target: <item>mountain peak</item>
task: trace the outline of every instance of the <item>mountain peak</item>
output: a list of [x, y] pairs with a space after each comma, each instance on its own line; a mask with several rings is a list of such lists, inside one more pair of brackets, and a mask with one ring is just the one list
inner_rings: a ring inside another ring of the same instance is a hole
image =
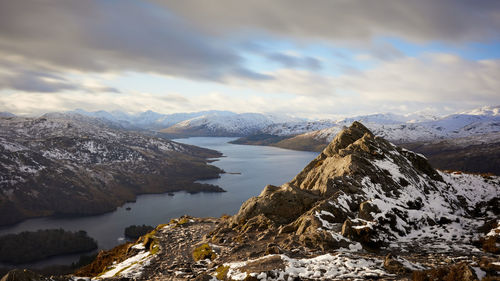
[[[256, 228], [281, 233], [294, 233], [298, 240], [295, 242], [306, 247], [314, 247], [324, 249], [337, 249], [341, 247], [379, 247], [393, 240], [404, 240], [417, 230], [435, 225], [439, 221], [447, 221], [460, 220], [460, 228], [467, 229], [473, 212], [481, 204], [492, 200], [498, 193], [499, 183], [497, 178], [492, 181], [485, 180], [485, 188], [471, 189], [470, 180], [483, 184], [483, 179], [464, 176], [467, 180], [434, 170], [423, 156], [396, 146], [382, 138], [374, 136], [362, 123], [354, 122], [351, 126], [342, 130], [321, 154], [309, 164], [291, 181], [281, 186], [267, 186], [258, 197], [253, 197], [243, 204], [239, 211], [231, 220], [231, 226], [241, 232]], [[279, 246], [286, 249], [287, 245], [283, 244]], [[447, 244], [452, 241], [440, 241]]]
[[356, 141], [362, 138], [365, 134], [371, 137], [374, 137], [371, 131], [358, 121], [354, 121], [350, 127], [345, 127], [334, 139], [325, 149], [323, 152], [326, 155], [331, 156], [339, 152], [339, 150], [343, 149], [347, 147]]
[[355, 122], [349, 127], [343, 129], [323, 151], [320, 155], [307, 166], [290, 183], [302, 189], [330, 195], [338, 191], [340, 187], [332, 182], [340, 182], [345, 185], [341, 189], [346, 189], [344, 179], [347, 177], [356, 178], [355, 184], [348, 184], [352, 190], [361, 188], [360, 183], [364, 177], [369, 177], [373, 182], [383, 183], [384, 187], [396, 190], [401, 186], [401, 182], [405, 183], [409, 180], [416, 184], [420, 182], [419, 178], [426, 178], [438, 181], [442, 180], [438, 173], [434, 170], [423, 156], [397, 147], [391, 143], [382, 138], [374, 136], [372, 132], [359, 122]]

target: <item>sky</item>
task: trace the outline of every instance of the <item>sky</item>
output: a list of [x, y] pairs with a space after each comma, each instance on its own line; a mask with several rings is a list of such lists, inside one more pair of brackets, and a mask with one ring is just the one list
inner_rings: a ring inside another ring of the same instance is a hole
[[47, 112], [80, 109], [90, 111], [103, 110], [136, 113], [150, 110], [161, 113], [191, 112], [206, 110], [223, 110], [283, 114], [308, 118], [327, 118], [389, 112], [402, 114], [413, 113], [446, 114], [483, 106], [500, 104], [500, 1], [424, 0], [309, 0], [254, 0], [250, 1], [218, 0], [179, 0], [0, 0], [0, 110], [22, 115], [35, 115]]

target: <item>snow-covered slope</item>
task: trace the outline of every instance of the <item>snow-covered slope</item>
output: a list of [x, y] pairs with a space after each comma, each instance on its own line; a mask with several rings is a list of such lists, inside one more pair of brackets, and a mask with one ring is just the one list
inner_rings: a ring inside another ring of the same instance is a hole
[[461, 137], [496, 132], [500, 132], [500, 106], [487, 106], [469, 111], [440, 117], [421, 113], [402, 115], [389, 113], [365, 115], [346, 118], [338, 120], [310, 120], [289, 117], [285, 115], [277, 115], [254, 113], [244, 113], [240, 114], [228, 111], [204, 111], [188, 113], [162, 114], [151, 111], [134, 114], [130, 114], [119, 111], [101, 111], [89, 112], [79, 109], [65, 113], [83, 115], [96, 118], [113, 127], [139, 130], [157, 130], [177, 136], [248, 136], [254, 134], [267, 134], [285, 137], [304, 134], [317, 140], [327, 143], [345, 126], [349, 126], [354, 121], [362, 122], [377, 135], [398, 143]]
[[416, 245], [430, 249], [446, 251], [451, 250], [468, 252], [471, 248], [470, 241], [479, 239], [478, 229], [484, 222], [484, 215], [496, 220], [497, 216], [490, 212], [495, 206], [492, 200], [498, 200], [500, 195], [500, 178], [457, 173], [453, 174], [438, 172], [432, 168], [423, 156], [398, 147], [382, 138], [376, 137], [362, 124], [355, 122], [352, 126], [340, 132], [326, 148], [290, 182], [279, 187], [267, 186], [259, 196], [250, 199], [242, 205], [238, 214], [233, 217], [231, 223], [243, 230], [249, 228], [248, 224], [257, 217], [264, 216], [261, 221], [269, 220], [267, 224], [286, 227], [286, 233], [294, 232], [299, 242], [308, 247], [325, 249], [358, 248], [360, 244], [367, 248], [384, 246], [410, 249]]
[[0, 117], [14, 117], [17, 116], [9, 112], [0, 112]]
[[[55, 214], [95, 214], [111, 210], [128, 200], [133, 200], [136, 194], [142, 193], [161, 192], [193, 188], [201, 190], [205, 187], [193, 183], [196, 179], [217, 177], [220, 169], [207, 165], [204, 157], [216, 157], [221, 155], [217, 152], [146, 135], [109, 127], [107, 121], [76, 114], [45, 114], [41, 118], [0, 117], [0, 225], [16, 222], [27, 217], [40, 216]], [[205, 185], [206, 190], [218, 190]], [[184, 173], [178, 172], [185, 169]]]
[[500, 132], [500, 115], [498, 114], [500, 106], [495, 107], [486, 107], [466, 113], [454, 114], [433, 120], [429, 120], [417, 122], [413, 120], [406, 122], [398, 122], [398, 119], [356, 117], [342, 120], [329, 128], [305, 133], [304, 137], [313, 138], [326, 144], [333, 140], [334, 136], [353, 121], [360, 120], [368, 120], [368, 122], [363, 122], [374, 134], [394, 142], [400, 143], [420, 141], [427, 141], [439, 139], [460, 138]]
[[289, 136], [301, 134], [305, 133], [329, 128], [336, 125], [336, 122], [331, 120], [320, 120], [316, 121], [305, 121], [287, 122], [271, 124], [263, 129], [263, 133], [280, 136]]
[[235, 113], [229, 114], [212, 113], [180, 122], [166, 129], [161, 131], [165, 133], [192, 136], [243, 136], [260, 133], [266, 128], [275, 124], [282, 123], [297, 123], [299, 119], [267, 114], [253, 113], [245, 113], [239, 114]]
[[112, 111], [110, 112], [101, 110], [101, 111], [90, 112], [80, 109], [72, 111], [66, 113], [74, 113], [106, 120], [122, 127], [130, 129], [146, 129], [157, 130], [167, 128], [180, 122], [190, 119], [205, 115], [215, 114], [221, 116], [229, 116], [235, 114], [228, 111], [205, 111], [186, 113], [163, 114], [151, 111], [151, 110], [135, 114], [131, 114], [120, 111]]

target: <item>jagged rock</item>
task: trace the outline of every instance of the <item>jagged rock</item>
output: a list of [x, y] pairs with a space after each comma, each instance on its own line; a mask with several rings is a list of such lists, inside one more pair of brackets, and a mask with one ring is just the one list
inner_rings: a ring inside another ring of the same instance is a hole
[[264, 258], [251, 262], [248, 263], [243, 267], [240, 269], [244, 272], [262, 272], [274, 270], [279, 269], [284, 270], [285, 266], [283, 261], [279, 255], [271, 255], [271, 256]]
[[435, 268], [430, 270], [422, 271], [417, 271], [413, 273], [413, 281], [423, 281], [444, 280], [477, 281], [479, 280], [474, 270], [470, 266], [465, 263], [460, 263], [454, 265]]
[[500, 265], [498, 257], [497, 259], [488, 257], [484, 257], [480, 260], [479, 264], [480, 268], [487, 272], [500, 272]]
[[386, 270], [391, 273], [400, 275], [409, 273], [412, 271], [407, 268], [391, 254], [387, 254], [384, 260], [384, 265], [383, 265]]
[[398, 147], [383, 139], [375, 136], [359, 122], [354, 122], [351, 126], [339, 133], [317, 158], [312, 161], [291, 181], [281, 186], [267, 186], [259, 196], [250, 199], [243, 204], [239, 212], [232, 218], [230, 227], [239, 232], [263, 231], [267, 229], [277, 229], [278, 235], [293, 234], [291, 240], [310, 248], [329, 249], [342, 248], [357, 241], [370, 248], [405, 236], [418, 229], [438, 224], [444, 226], [457, 222], [467, 228], [466, 222], [461, 222], [457, 215], [472, 216], [475, 208], [482, 202], [488, 202], [497, 196], [500, 184], [497, 179], [477, 191], [472, 190], [469, 183], [457, 181], [454, 177], [441, 174], [432, 168], [423, 156]]
[[278, 225], [289, 223], [308, 210], [313, 203], [317, 201], [318, 197], [303, 190], [297, 188], [291, 185], [286, 185], [279, 187], [268, 185], [258, 197], [253, 197], [245, 202], [241, 207], [239, 212], [233, 217], [232, 222], [235, 224], [243, 224], [251, 218], [262, 214], [274, 223]]
[[281, 254], [282, 252], [282, 251], [278, 245], [274, 244], [268, 244], [265, 253], [266, 255], [277, 254]]
[[380, 209], [375, 205], [372, 204], [368, 201], [364, 201], [366, 202], [362, 202], [359, 206], [359, 215], [358, 213], [359, 218], [363, 219], [364, 220], [373, 220], [373, 214], [377, 214], [380, 213]]

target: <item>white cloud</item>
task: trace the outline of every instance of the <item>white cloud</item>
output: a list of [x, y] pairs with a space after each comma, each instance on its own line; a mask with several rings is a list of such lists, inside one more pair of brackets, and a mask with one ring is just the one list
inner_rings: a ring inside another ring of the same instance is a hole
[[314, 72], [304, 70], [292, 69], [280, 69], [266, 74], [273, 77], [273, 79], [265, 80], [254, 80], [242, 79], [235, 77], [228, 78], [224, 81], [232, 85], [252, 89], [269, 93], [274, 93], [291, 94], [303, 96], [335, 96], [335, 80], [333, 77], [327, 76]]
[[379, 0], [375, 1], [355, 0], [329, 0], [325, 1], [315, 0], [308, 1], [298, 0], [258, 0], [246, 1], [218, 0], [215, 6], [211, 1], [199, 0], [182, 1], [170, 0], [150, 0], [164, 5], [202, 28], [214, 33], [234, 34], [241, 30], [256, 30], [295, 38], [357, 41], [368, 41], [377, 36], [394, 36], [412, 41], [427, 42], [435, 40], [442, 40], [450, 42], [463, 42], [469, 40], [483, 40], [498, 36], [500, 28], [500, 2], [496, 0], [468, 1], [458, 0]]
[[[58, 111], [79, 108], [90, 110], [121, 110], [131, 112], [151, 110], [163, 113], [186, 112], [216, 109], [240, 112], [267, 112], [284, 113], [302, 117], [326, 117], [383, 112], [407, 113], [422, 110], [435, 112], [466, 109], [487, 104], [500, 104], [500, 60], [483, 60], [479, 61], [467, 60], [451, 54], [428, 54], [418, 58], [406, 57], [381, 62], [375, 67], [367, 70], [336, 76], [329, 76], [303, 70], [281, 69], [267, 74], [276, 78], [269, 80], [252, 80], [232, 78], [227, 81], [228, 85], [218, 85], [218, 92], [211, 91], [209, 83], [206, 92], [194, 92], [187, 95], [181, 92], [151, 93], [143, 92], [139, 89], [120, 89], [123, 93], [100, 93], [77, 90], [54, 93], [4, 92], [0, 95], [0, 111], [10, 111], [14, 113]], [[82, 79], [84, 87], [97, 87], [102, 80]]]
[[364, 99], [381, 102], [385, 101], [394, 103], [401, 102], [438, 103], [453, 103], [458, 102], [484, 104], [492, 102], [500, 102], [500, 60], [487, 60], [477, 61], [467, 60], [454, 55], [446, 54], [429, 54], [419, 58], [406, 57], [386, 62], [372, 69], [352, 75], [344, 75], [337, 78], [335, 83], [339, 89], [357, 93]]

